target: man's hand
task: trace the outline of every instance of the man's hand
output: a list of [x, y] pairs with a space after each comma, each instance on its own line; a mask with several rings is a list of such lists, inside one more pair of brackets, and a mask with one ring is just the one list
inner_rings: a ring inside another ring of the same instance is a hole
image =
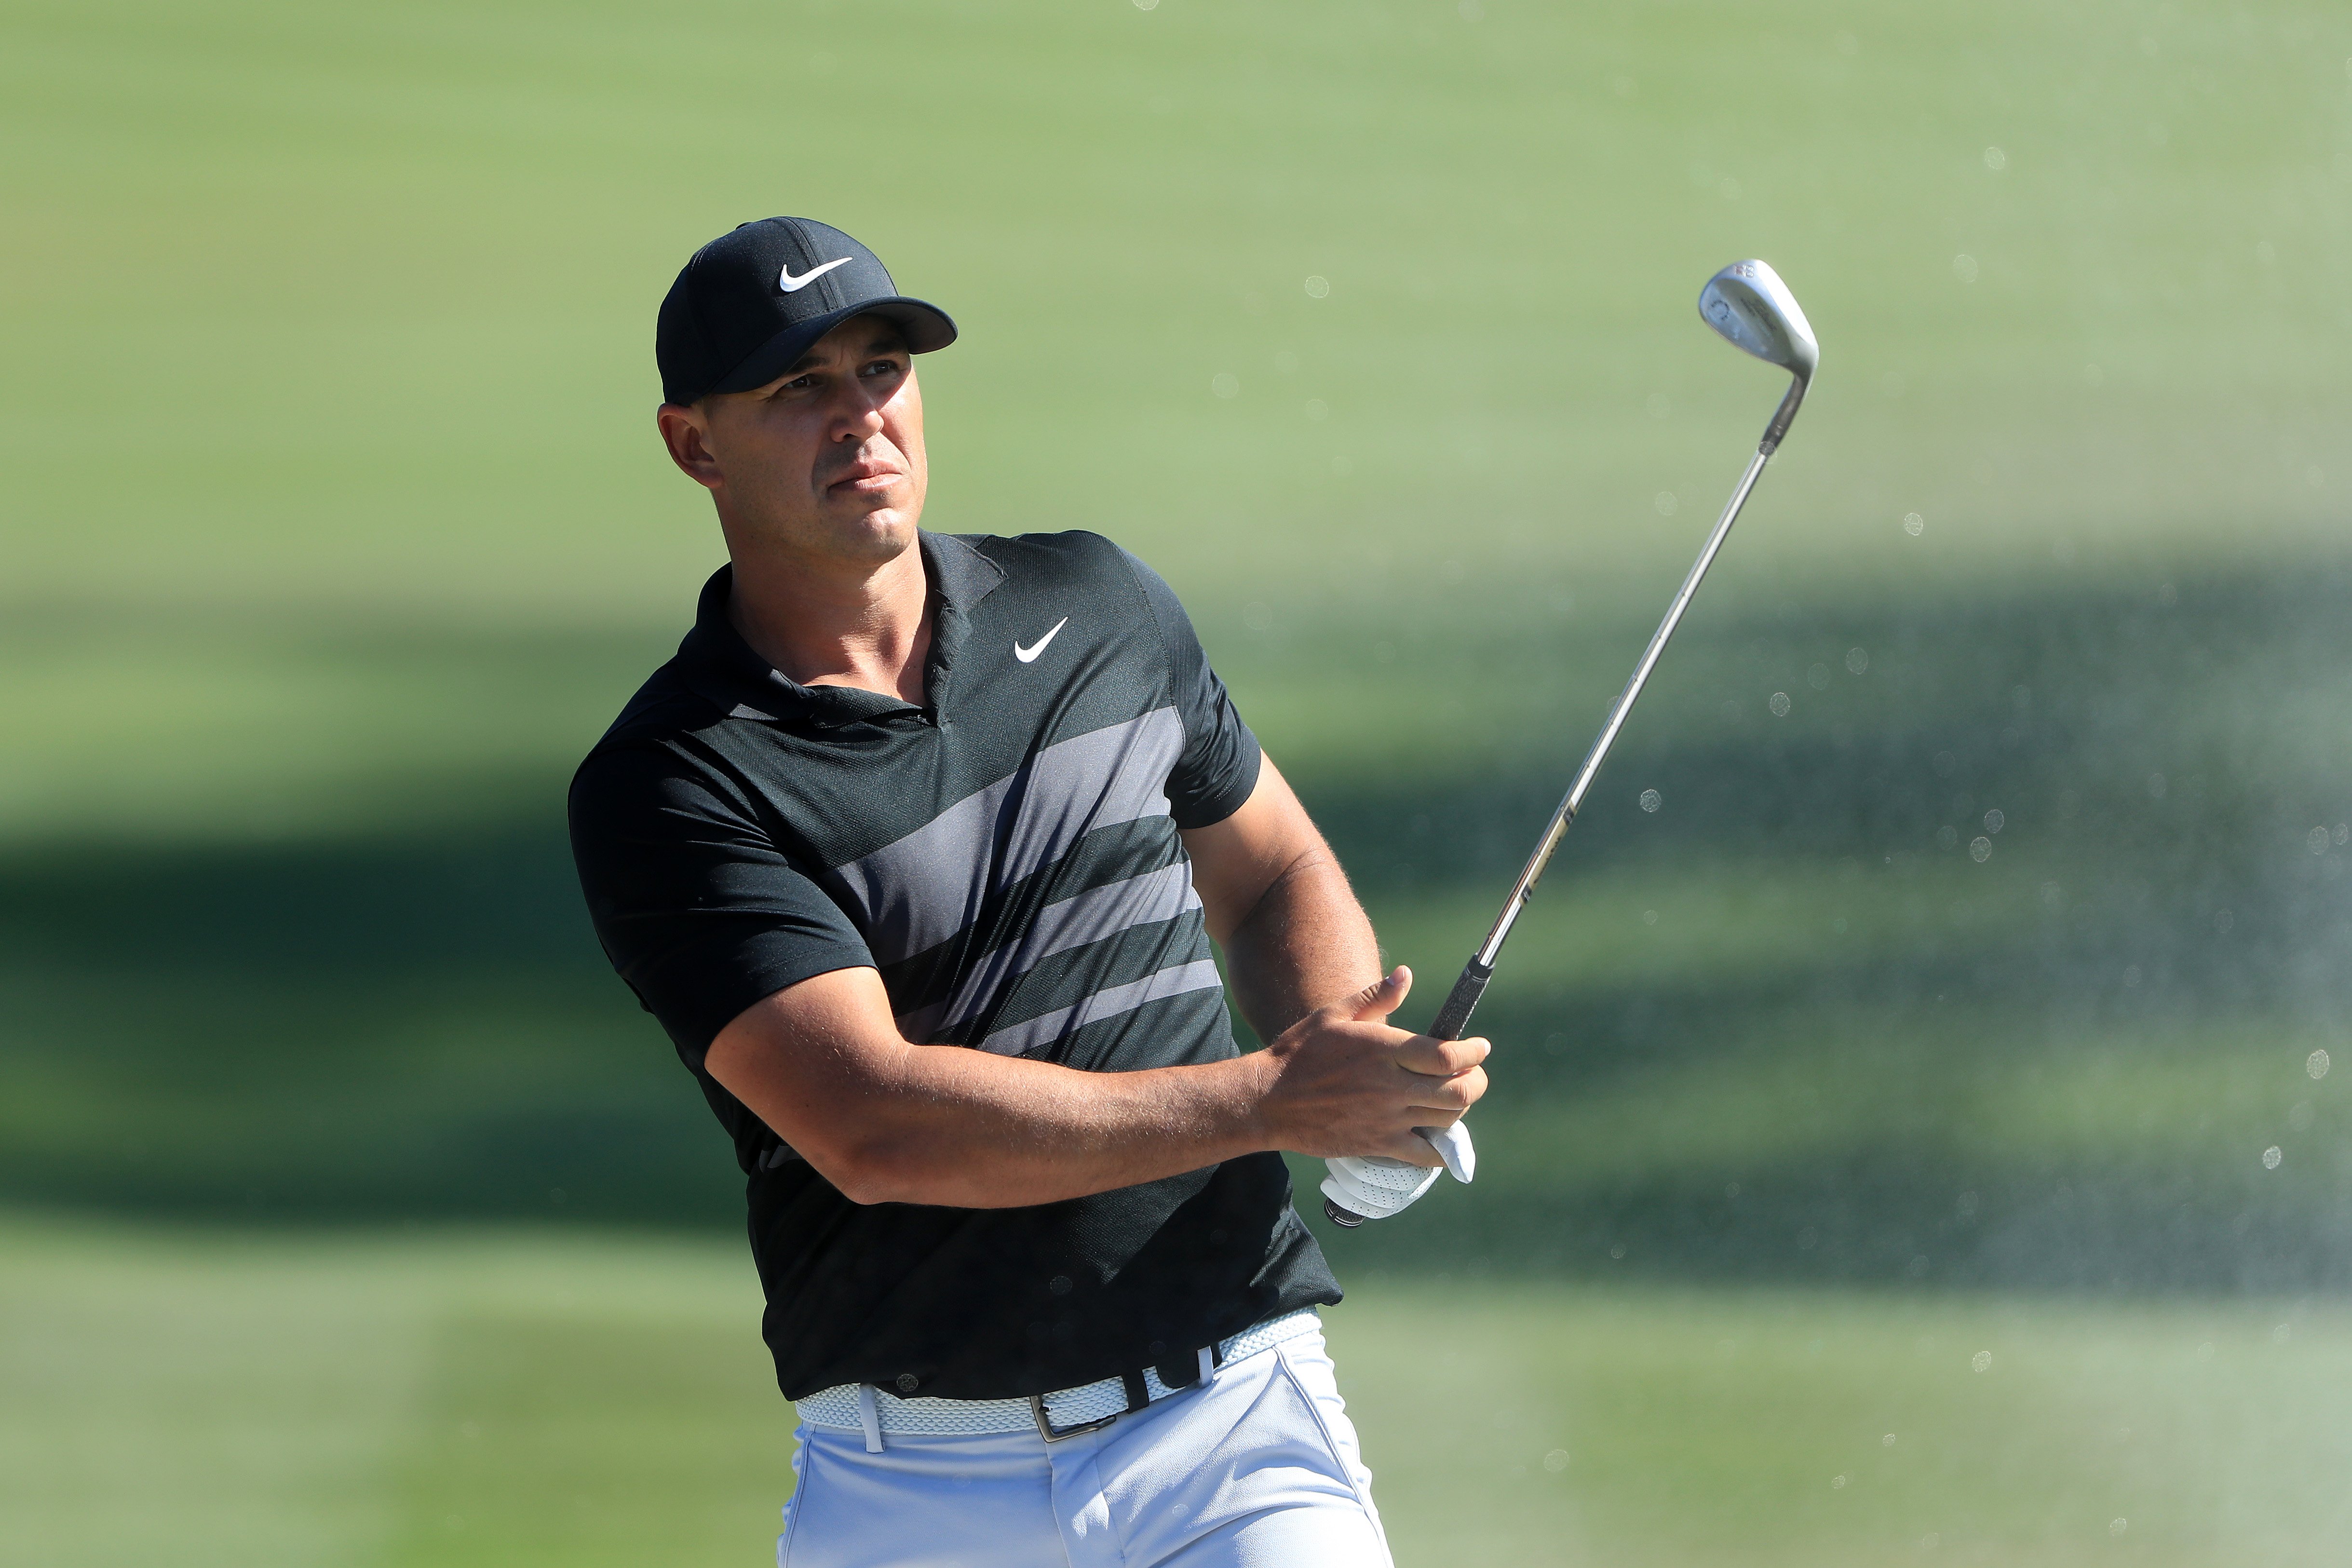
[[1404, 1002], [1412, 983], [1411, 970], [1402, 967], [1359, 993], [1310, 1013], [1275, 1039], [1260, 1058], [1267, 1077], [1258, 1108], [1271, 1145], [1323, 1157], [1382, 1155], [1430, 1169], [1442, 1163], [1435, 1151], [1413, 1129], [1451, 1125], [1485, 1093], [1487, 1081], [1481, 1065], [1490, 1049], [1485, 1038], [1440, 1041], [1390, 1026], [1383, 1020]]

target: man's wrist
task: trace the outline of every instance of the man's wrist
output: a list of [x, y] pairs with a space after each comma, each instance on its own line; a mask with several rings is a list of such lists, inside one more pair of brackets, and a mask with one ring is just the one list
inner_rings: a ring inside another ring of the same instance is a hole
[[1232, 1072], [1235, 1132], [1252, 1152], [1280, 1149], [1285, 1145], [1276, 1110], [1275, 1091], [1279, 1079], [1279, 1060], [1273, 1051], [1263, 1049], [1244, 1054], [1224, 1065]]

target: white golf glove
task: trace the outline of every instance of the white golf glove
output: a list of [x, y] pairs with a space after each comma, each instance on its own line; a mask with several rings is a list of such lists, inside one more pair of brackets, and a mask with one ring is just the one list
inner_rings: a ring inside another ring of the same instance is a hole
[[[1327, 1161], [1327, 1176], [1319, 1187], [1325, 1196], [1339, 1206], [1367, 1220], [1388, 1217], [1402, 1211], [1426, 1192], [1440, 1173], [1437, 1169], [1420, 1167], [1392, 1158], [1376, 1157], [1338, 1157]], [[1475, 1175], [1475, 1152], [1465, 1123], [1458, 1121], [1442, 1129], [1415, 1129], [1444, 1162], [1444, 1170], [1460, 1182], [1469, 1184]]]

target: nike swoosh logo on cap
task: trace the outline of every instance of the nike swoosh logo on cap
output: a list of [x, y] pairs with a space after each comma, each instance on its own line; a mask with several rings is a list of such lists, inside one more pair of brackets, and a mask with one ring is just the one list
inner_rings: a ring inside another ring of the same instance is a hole
[[1032, 646], [1024, 648], [1016, 640], [1013, 650], [1017, 659], [1024, 663], [1034, 662], [1037, 658], [1067, 622], [1066, 616]]
[[830, 270], [848, 263], [851, 258], [842, 258], [814, 267], [796, 279], [786, 263], [781, 269], [779, 280], [780, 287], [786, 293], [795, 292]]

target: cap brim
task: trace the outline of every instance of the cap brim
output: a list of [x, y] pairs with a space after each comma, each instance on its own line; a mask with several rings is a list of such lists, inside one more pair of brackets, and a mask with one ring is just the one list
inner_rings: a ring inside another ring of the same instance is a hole
[[889, 320], [900, 327], [911, 353], [929, 353], [950, 345], [959, 334], [954, 322], [945, 312], [927, 302], [907, 297], [890, 296], [859, 302], [794, 324], [778, 332], [707, 390], [715, 394], [749, 391], [778, 379], [821, 339], [842, 323], [862, 315], [877, 315]]

